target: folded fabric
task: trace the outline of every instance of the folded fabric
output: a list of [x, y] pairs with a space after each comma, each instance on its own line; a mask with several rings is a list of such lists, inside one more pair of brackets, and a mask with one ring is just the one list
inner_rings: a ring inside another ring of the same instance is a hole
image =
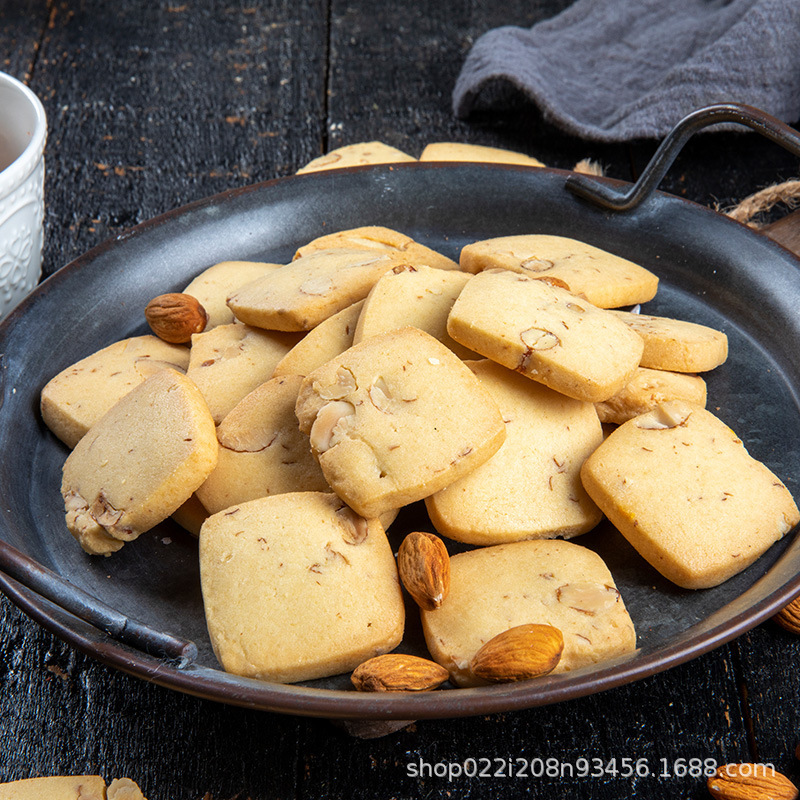
[[559, 15], [530, 28], [504, 27], [490, 31], [476, 41], [465, 62], [453, 92], [453, 110], [458, 117], [465, 118], [474, 110], [502, 110], [518, 102], [519, 92], [539, 106], [546, 118], [570, 133], [598, 141], [618, 141], [644, 137], [662, 137], [684, 115], [702, 106], [717, 102], [736, 101], [754, 105], [789, 123], [800, 119], [800, 0], [580, 0]]

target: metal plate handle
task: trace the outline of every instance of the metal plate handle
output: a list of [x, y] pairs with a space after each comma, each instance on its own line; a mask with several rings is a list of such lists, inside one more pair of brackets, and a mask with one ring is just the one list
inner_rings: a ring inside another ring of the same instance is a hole
[[194, 643], [171, 634], [156, 630], [114, 609], [0, 539], [0, 567], [4, 573], [22, 585], [80, 619], [101, 630], [116, 640], [137, 648], [148, 654], [173, 660], [178, 668], [186, 668], [197, 658], [197, 648]]
[[665, 138], [635, 184], [625, 193], [584, 175], [575, 175], [568, 178], [565, 184], [572, 192], [604, 208], [614, 211], [627, 211], [635, 208], [647, 199], [655, 190], [685, 144], [692, 135], [703, 128], [722, 123], [735, 123], [748, 127], [780, 145], [795, 155], [800, 156], [800, 134], [789, 126], [761, 110], [744, 104], [731, 102], [704, 107], [684, 117]]

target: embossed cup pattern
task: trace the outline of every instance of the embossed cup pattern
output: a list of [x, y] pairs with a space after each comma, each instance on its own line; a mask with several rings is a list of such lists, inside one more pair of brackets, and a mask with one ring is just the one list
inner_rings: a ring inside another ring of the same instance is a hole
[[43, 238], [44, 194], [44, 162], [43, 155], [46, 133], [46, 124], [44, 111], [38, 99], [25, 85], [0, 72], [0, 139], [3, 143], [3, 166], [0, 170], [0, 320], [4, 317], [36, 286], [41, 273]]

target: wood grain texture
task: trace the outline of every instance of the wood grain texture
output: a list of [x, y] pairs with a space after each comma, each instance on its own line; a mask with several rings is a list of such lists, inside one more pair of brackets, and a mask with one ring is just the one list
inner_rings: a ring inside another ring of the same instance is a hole
[[49, 123], [46, 190], [48, 237], [44, 261], [46, 275], [88, 248], [144, 220], [193, 201], [235, 187], [286, 174], [313, 156], [312, 145], [321, 135], [327, 38], [325, 6], [320, 0], [295, 4], [278, 0], [244, 6], [237, 3], [110, 3], [58, 3], [43, 35], [37, 68], [30, 85], [44, 99]]
[[747, 714], [755, 760], [773, 763], [776, 769], [800, 785], [800, 765], [794, 751], [800, 742], [800, 714], [797, 709], [800, 699], [797, 687], [800, 683], [800, 636], [785, 631], [771, 620], [736, 640], [735, 646], [747, 699]]
[[34, 0], [18, 0], [20, 1], [0, 3], [0, 69], [27, 84], [37, 63], [42, 38], [52, 12], [52, 0], [45, 2]]
[[[269, 0], [263, 3], [218, 0], [21, 2], [0, 3], [0, 57], [5, 71], [26, 78], [44, 101], [49, 120], [45, 270], [48, 274], [89, 248], [145, 219], [217, 192], [290, 173], [328, 148], [378, 138], [416, 156], [429, 141], [457, 140], [520, 150], [564, 169], [587, 156], [601, 161], [613, 177], [632, 179], [656, 148], [653, 142], [601, 146], [563, 135], [528, 107], [492, 119], [478, 114], [468, 122], [455, 120], [449, 107], [452, 85], [470, 45], [482, 33], [499, 24], [530, 25], [567, 7], [570, 0], [421, 2], [390, 2], [377, 7], [367, 0]], [[791, 753], [798, 737], [798, 640], [769, 624], [693, 662], [635, 684], [553, 707], [468, 719], [423, 721], [383, 739], [355, 740], [324, 720], [300, 719], [229, 707], [174, 693], [103, 667], [47, 634], [2, 598], [0, 613], [0, 781], [71, 771], [130, 776], [141, 784], [149, 800], [266, 800], [274, 798], [494, 798], [498, 796], [625, 798], [707, 797], [703, 777], [659, 777], [665, 763], [672, 773], [677, 759], [772, 760], [791, 777], [797, 777]], [[701, 203], [732, 202], [762, 186], [795, 175], [797, 162], [754, 136], [725, 133], [693, 141], [665, 180], [664, 188]], [[568, 776], [529, 778], [412, 776], [411, 767], [488, 759], [490, 772], [518, 759], [548, 759], [574, 766], [579, 758], [645, 759], [653, 775], [637, 778]]]

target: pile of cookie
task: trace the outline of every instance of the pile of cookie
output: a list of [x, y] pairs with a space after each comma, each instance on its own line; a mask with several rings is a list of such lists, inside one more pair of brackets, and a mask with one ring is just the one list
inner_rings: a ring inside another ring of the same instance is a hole
[[[726, 335], [702, 325], [623, 311], [654, 298], [659, 279], [641, 266], [576, 240], [546, 235], [508, 236], [467, 245], [457, 263], [394, 230], [372, 227], [332, 233], [306, 244], [289, 264], [223, 262], [205, 270], [178, 295], [155, 298], [147, 314], [156, 332], [191, 347], [147, 335], [117, 342], [54, 376], [41, 394], [43, 420], [70, 448], [62, 483], [67, 527], [88, 553], [109, 555], [171, 515], [199, 537], [202, 589], [211, 643], [224, 670], [270, 681], [295, 682], [347, 672], [398, 647], [403, 638], [405, 612], [400, 577], [419, 606], [426, 642], [441, 675], [460, 687], [485, 683], [510, 647], [537, 649], [545, 625], [557, 651], [541, 672], [572, 670], [635, 650], [635, 630], [610, 571], [596, 553], [572, 541], [607, 517], [647, 562], [680, 587], [698, 589], [718, 584], [746, 567], [797, 524], [800, 514], [787, 488], [767, 467], [751, 458], [733, 431], [705, 409], [706, 387], [700, 376], [727, 358]], [[400, 571], [385, 532], [400, 508], [424, 500], [432, 528], [401, 549]], [[475, 547], [450, 558], [437, 535]], [[502, 681], [531, 677], [531, 673], [499, 670]], [[356, 686], [375, 686], [361, 667]]]

